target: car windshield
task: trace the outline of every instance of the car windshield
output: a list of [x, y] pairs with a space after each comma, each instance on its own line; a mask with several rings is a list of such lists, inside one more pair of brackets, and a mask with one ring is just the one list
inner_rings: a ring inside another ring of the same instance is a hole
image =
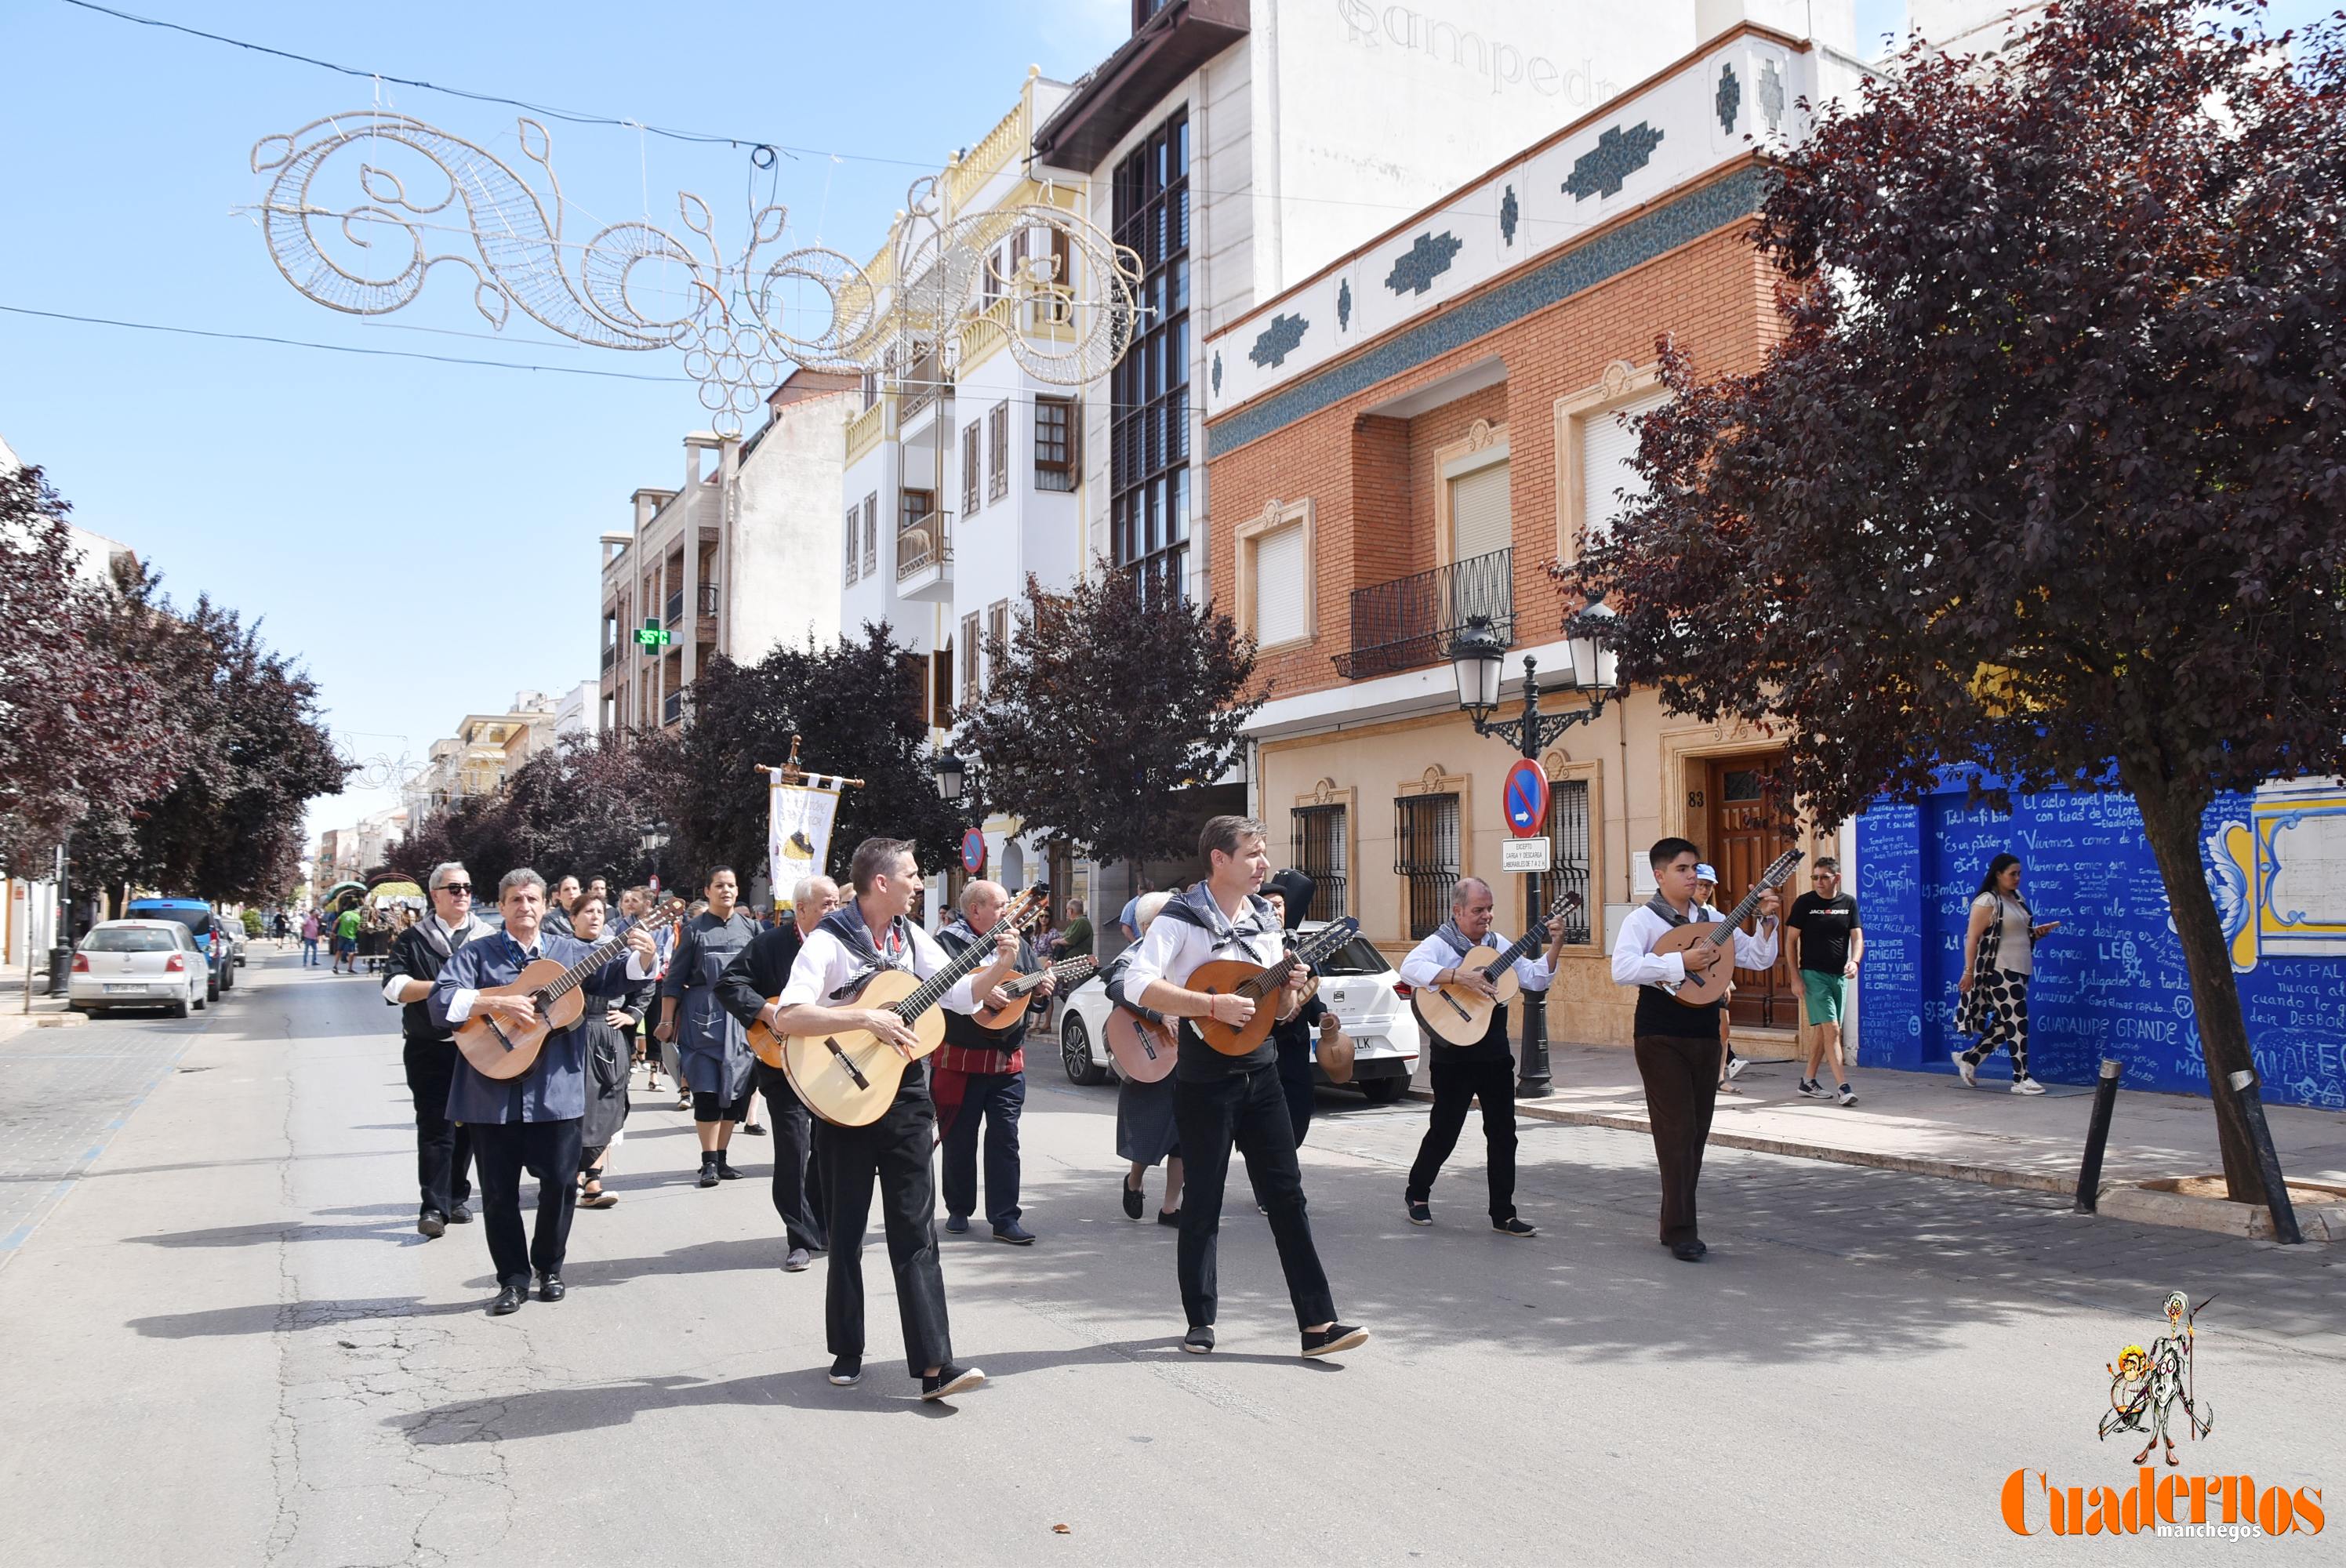
[[143, 952], [177, 951], [178, 944], [170, 932], [148, 927], [124, 926], [101, 928], [89, 932], [82, 945], [84, 951], [102, 952]]
[[1321, 974], [1334, 977], [1352, 977], [1384, 974], [1391, 972], [1392, 966], [1374, 945], [1364, 937], [1355, 937], [1336, 951], [1328, 955], [1316, 966]]
[[210, 932], [212, 922], [209, 910], [198, 908], [152, 907], [132, 906], [138, 918], [175, 921], [185, 926], [193, 933], [200, 936]]

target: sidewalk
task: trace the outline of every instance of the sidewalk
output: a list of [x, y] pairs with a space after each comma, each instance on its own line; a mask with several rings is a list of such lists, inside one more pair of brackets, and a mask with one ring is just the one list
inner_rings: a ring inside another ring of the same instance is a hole
[[28, 1013], [25, 1008], [26, 979], [21, 970], [0, 976], [0, 1039], [4, 1039], [20, 1030], [32, 1027], [77, 1027], [89, 1022], [85, 1015], [67, 1011], [65, 995], [45, 995], [36, 983]]
[[[1717, 1145], [1851, 1165], [1870, 1166], [1994, 1186], [2075, 1194], [2093, 1095], [2091, 1087], [2050, 1084], [2043, 1096], [2017, 1096], [1984, 1073], [1979, 1089], [1966, 1091], [1953, 1075], [1856, 1068], [1851, 1075], [1859, 1104], [1850, 1108], [1798, 1095], [1793, 1063], [1757, 1059], [1719, 1099], [1709, 1141]], [[2120, 1090], [2103, 1170], [2104, 1212], [2159, 1223], [2193, 1224], [2192, 1210], [2213, 1227], [2259, 1235], [2250, 1223], [2264, 1211], [2145, 1191], [2132, 1184], [2220, 1171], [2213, 1109], [2205, 1098]], [[1647, 1132], [1644, 1094], [1632, 1054], [1627, 1048], [1559, 1044], [1551, 1047], [1553, 1095], [1517, 1104], [1521, 1115]], [[2284, 1173], [2293, 1187], [2303, 1181], [2346, 1187], [2346, 1114], [2271, 1105], [2267, 1113]], [[2346, 1198], [2323, 1215], [2297, 1205], [2306, 1237], [2346, 1240]]]

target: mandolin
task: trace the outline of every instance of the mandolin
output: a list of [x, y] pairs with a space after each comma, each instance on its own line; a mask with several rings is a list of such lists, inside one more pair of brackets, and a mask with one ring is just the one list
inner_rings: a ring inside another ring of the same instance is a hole
[[1299, 966], [1308, 968], [1359, 934], [1358, 921], [1347, 916], [1306, 937], [1270, 965], [1258, 965], [1247, 960], [1219, 960], [1201, 964], [1181, 985], [1182, 989], [1208, 994], [1239, 994], [1259, 1003], [1246, 1024], [1229, 1025], [1205, 1015], [1188, 1020], [1207, 1045], [1224, 1055], [1243, 1056], [1260, 1047], [1275, 1022], [1276, 1007], [1265, 1004]]
[[1035, 972], [1018, 976], [1004, 983], [1000, 988], [1007, 999], [1002, 1006], [989, 1009], [982, 1006], [973, 1018], [977, 1024], [988, 1030], [1002, 1030], [1016, 1023], [1027, 1010], [1035, 993], [1047, 979], [1055, 981], [1062, 992], [1086, 980], [1097, 969], [1096, 961], [1088, 955], [1049, 965]]
[[483, 1076], [501, 1082], [525, 1075], [536, 1063], [546, 1038], [578, 1023], [584, 1010], [584, 982], [626, 950], [625, 935], [634, 927], [673, 923], [681, 920], [687, 907], [682, 900], [671, 896], [641, 918], [623, 919], [582, 957], [567, 966], [550, 957], [533, 961], [510, 983], [480, 989], [481, 996], [530, 996], [537, 1012], [527, 1023], [477, 1011], [455, 1028], [455, 1043], [469, 1065]]
[[1450, 967], [1459, 972], [1479, 970], [1494, 985], [1497, 995], [1488, 998], [1460, 983], [1419, 988], [1413, 997], [1419, 1022], [1446, 1044], [1464, 1047], [1479, 1044], [1487, 1034], [1494, 1013], [1519, 995], [1521, 983], [1514, 972], [1515, 962], [1535, 952], [1548, 922], [1561, 917], [1579, 894], [1566, 891], [1556, 900], [1547, 916], [1504, 952], [1479, 943]]
[[1683, 981], [1658, 987], [1690, 1007], [1708, 1007], [1725, 1000], [1734, 968], [1732, 935], [1757, 909], [1762, 894], [1788, 881], [1805, 856], [1801, 850], [1787, 850], [1770, 864], [1745, 897], [1719, 921], [1688, 922], [1670, 929], [1653, 946], [1654, 953], [1685, 953], [1703, 942], [1727, 949], [1727, 959], [1700, 972], [1688, 972]]
[[1003, 931], [1021, 932], [1048, 907], [1039, 889], [1029, 888], [1012, 901], [987, 938], [973, 944], [923, 982], [906, 970], [886, 967], [872, 974], [852, 999], [833, 1005], [892, 1011], [917, 1037], [909, 1058], [869, 1030], [847, 1030], [821, 1035], [787, 1037], [783, 1044], [781, 1064], [799, 1097], [823, 1120], [844, 1126], [866, 1125], [877, 1120], [893, 1102], [909, 1064], [932, 1054], [943, 1041], [945, 1023], [936, 1005], [956, 983], [990, 962], [995, 952], [993, 937]]
[[1105, 1041], [1120, 1078], [1142, 1084], [1158, 1083], [1171, 1074], [1178, 1057], [1178, 1037], [1174, 1026], [1168, 1022], [1148, 1020], [1121, 1006], [1112, 1010], [1104, 1030]]

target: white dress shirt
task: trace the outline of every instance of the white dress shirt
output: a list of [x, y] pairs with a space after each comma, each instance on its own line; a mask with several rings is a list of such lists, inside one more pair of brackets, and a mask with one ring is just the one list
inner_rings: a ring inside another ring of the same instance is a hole
[[[1613, 981], [1624, 986], [1673, 984], [1685, 981], [1687, 972], [1682, 956], [1676, 952], [1658, 954], [1653, 950], [1656, 942], [1674, 928], [1648, 905], [1641, 904], [1626, 916], [1610, 956]], [[1760, 935], [1754, 936], [1738, 929], [1733, 935], [1735, 967], [1761, 971], [1772, 967], [1778, 956], [1779, 933], [1774, 917], [1762, 920]], [[1696, 923], [1707, 923], [1697, 914]]]
[[[853, 1006], [852, 998], [833, 999], [834, 993], [853, 982], [868, 962], [834, 933], [819, 926], [805, 941], [793, 964], [790, 977], [777, 1003], [781, 1008], [803, 1004], [830, 1008]], [[902, 952], [882, 955], [892, 967], [903, 969], [923, 981], [952, 963], [952, 958], [925, 931], [906, 921], [910, 943]], [[942, 996], [940, 1004], [947, 1010], [965, 1014], [976, 1012], [973, 973], [964, 975]]]
[[[1432, 988], [1442, 969], [1456, 967], [1460, 961], [1439, 933], [1427, 937], [1404, 958], [1398, 970], [1401, 980], [1416, 988]], [[1518, 957], [1511, 966], [1524, 991], [1545, 991], [1552, 981], [1554, 971], [1551, 952], [1544, 952], [1538, 959]], [[1510, 944], [1491, 933], [1480, 940], [1502, 951]]]
[[[1142, 1001], [1151, 982], [1161, 980], [1183, 987], [1195, 971], [1206, 962], [1219, 960], [1241, 960], [1267, 967], [1285, 955], [1283, 934], [1274, 923], [1257, 931], [1256, 911], [1243, 909], [1231, 934], [1219, 940], [1208, 929], [1162, 912], [1142, 937], [1123, 978], [1124, 994], [1135, 1004]], [[1262, 913], [1260, 921], [1269, 922], [1268, 913]]]

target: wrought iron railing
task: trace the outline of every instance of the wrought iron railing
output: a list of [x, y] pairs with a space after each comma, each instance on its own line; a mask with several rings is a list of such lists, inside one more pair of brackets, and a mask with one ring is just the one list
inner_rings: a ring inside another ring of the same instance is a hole
[[702, 616], [713, 616], [719, 614], [719, 585], [712, 583], [705, 583], [699, 585], [698, 592], [699, 609], [698, 614]]
[[601, 667], [605, 670], [610, 669], [616, 662], [617, 649], [616, 645], [607, 644], [601, 648]]
[[1352, 648], [1332, 660], [1346, 678], [1362, 678], [1440, 662], [1448, 657], [1451, 640], [1474, 616], [1487, 616], [1498, 636], [1512, 647], [1515, 636], [1511, 547], [1473, 557], [1353, 592], [1350, 596]]
[[933, 565], [949, 565], [954, 557], [944, 514], [932, 512], [913, 525], [898, 532], [896, 546], [896, 578], [901, 583], [920, 571]]
[[666, 600], [665, 625], [674, 626], [681, 620], [683, 610], [683, 591], [679, 588], [668, 594]]

